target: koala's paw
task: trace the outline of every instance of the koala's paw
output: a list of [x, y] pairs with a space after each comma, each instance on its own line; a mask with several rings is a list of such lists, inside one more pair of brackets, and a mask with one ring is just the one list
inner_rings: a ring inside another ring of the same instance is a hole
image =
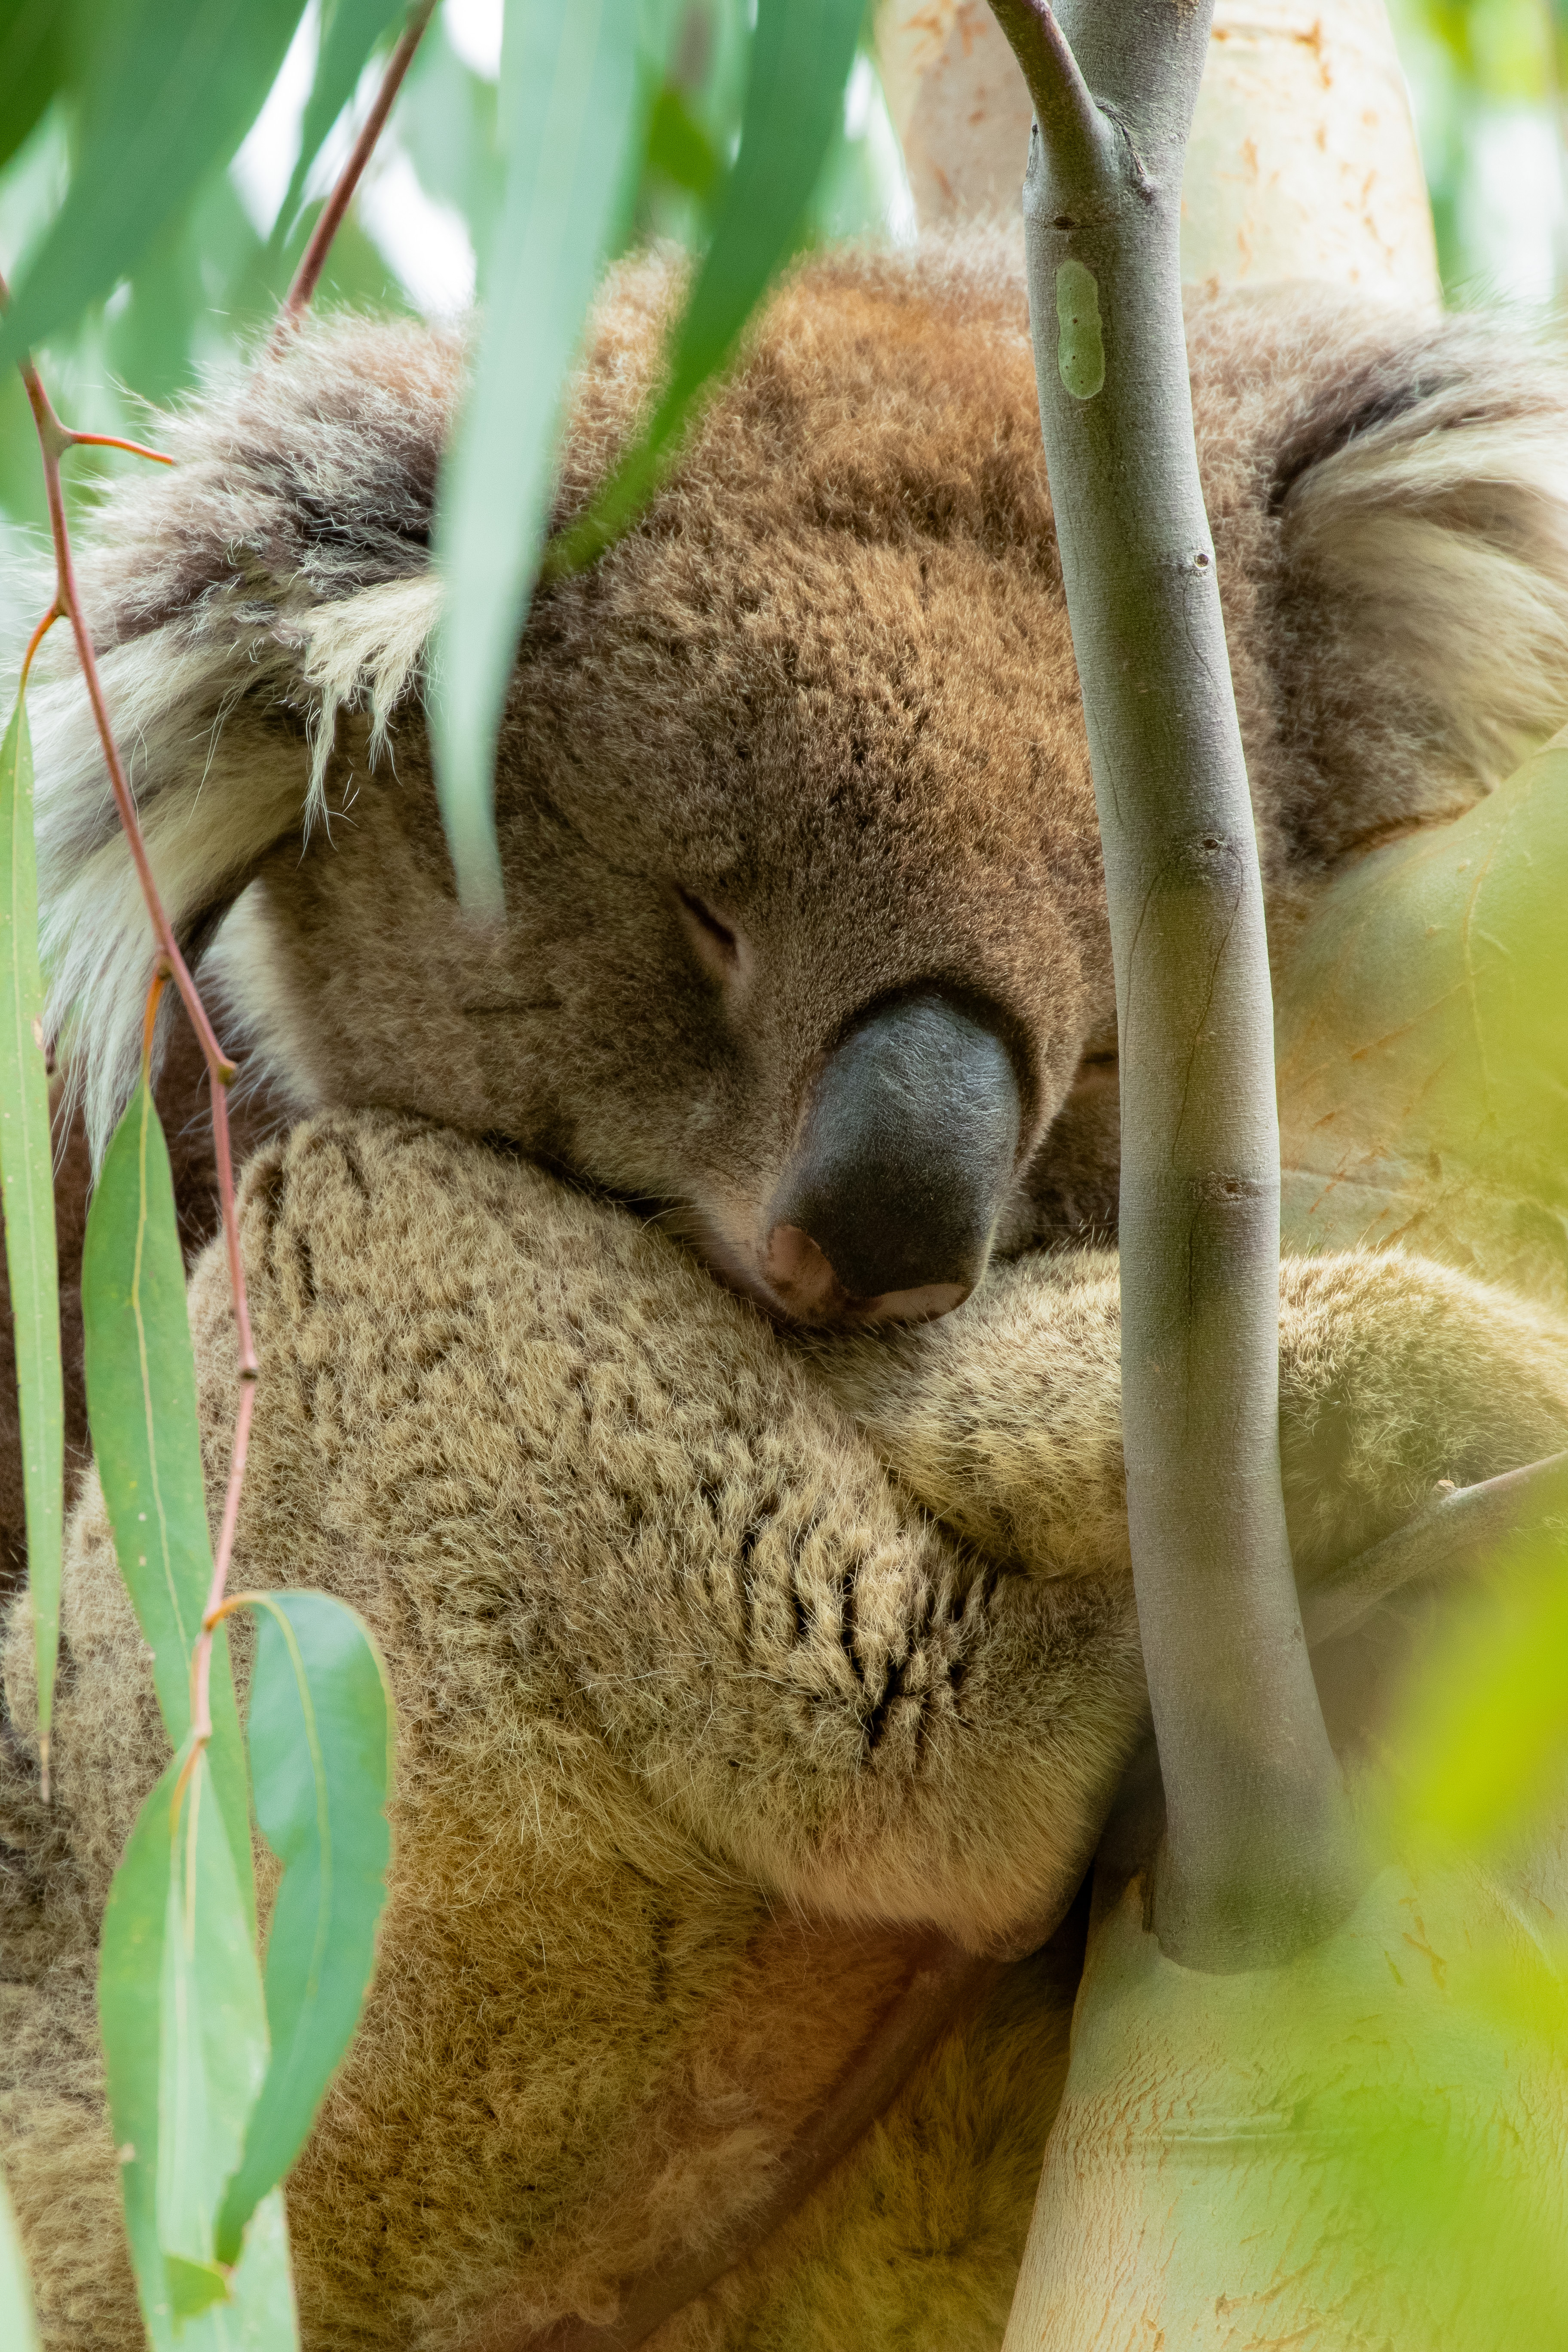
[[1281, 1438], [1287, 1506], [1299, 1569], [1307, 1575], [1378, 1540], [1431, 1500], [1444, 1481], [1466, 1486], [1568, 1447], [1568, 1326], [1519, 1298], [1427, 1261], [1394, 1253], [1364, 1253], [1286, 1262], [1281, 1277]]

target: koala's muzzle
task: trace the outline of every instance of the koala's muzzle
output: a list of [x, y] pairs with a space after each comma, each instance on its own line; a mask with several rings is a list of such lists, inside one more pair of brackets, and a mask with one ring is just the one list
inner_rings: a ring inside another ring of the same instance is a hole
[[984, 1015], [932, 990], [910, 995], [879, 1009], [852, 1029], [830, 1055], [813, 1090], [798, 1142], [773, 1200], [764, 1271], [771, 1288], [792, 1318], [813, 1323], [916, 1320], [943, 1314], [963, 1301], [984, 1272], [998, 1213], [1013, 1175], [1021, 1126], [1020, 1095], [1008, 1046]]

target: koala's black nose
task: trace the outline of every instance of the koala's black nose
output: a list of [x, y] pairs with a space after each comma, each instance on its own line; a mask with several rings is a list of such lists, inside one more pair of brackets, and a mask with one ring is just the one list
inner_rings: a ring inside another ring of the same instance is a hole
[[773, 1200], [764, 1270], [770, 1286], [792, 1316], [812, 1322], [909, 1320], [945, 1313], [968, 1295], [984, 1268], [999, 1209], [1013, 1173], [1022, 1111], [1012, 1059], [998, 1029], [974, 1010], [931, 989], [902, 998], [868, 1016], [831, 1053], [816, 1085], [796, 1148]]

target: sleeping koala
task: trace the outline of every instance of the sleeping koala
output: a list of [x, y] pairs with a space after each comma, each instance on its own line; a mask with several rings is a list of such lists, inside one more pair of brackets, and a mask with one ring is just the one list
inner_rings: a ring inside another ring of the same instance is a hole
[[[1021, 280], [1000, 244], [811, 261], [785, 288], [662, 499], [594, 573], [541, 595], [521, 651], [497, 768], [507, 923], [479, 932], [458, 914], [440, 837], [416, 689], [435, 604], [425, 534], [458, 354], [421, 330], [331, 328], [180, 428], [180, 472], [116, 500], [90, 573], [108, 676], [169, 903], [228, 1001], [286, 1134], [252, 1161], [243, 1197], [245, 1257], [264, 1370], [233, 1581], [322, 1585], [362, 1609], [387, 1655], [401, 1716], [393, 1888], [367, 2018], [289, 2188], [304, 2339], [313, 2347], [778, 2347], [997, 2346], [1062, 2070], [1076, 1964], [1069, 1907], [1144, 1713], [1121, 1500], [1114, 1258], [1062, 1244], [1114, 1224], [1114, 1030], [1092, 799], [1041, 463]], [[1336, 864], [1363, 843], [1462, 808], [1563, 718], [1567, 593], [1558, 380], [1473, 329], [1420, 326], [1320, 299], [1196, 304], [1190, 329], [1197, 418], [1279, 953]], [[26, 1633], [8, 1641], [5, 2170], [29, 2241], [50, 2347], [117, 2352], [138, 2342], [90, 2016], [95, 1927], [125, 1832], [165, 1749], [93, 1483], [73, 1522], [52, 1816], [31, 1797]], [[1282, 1433], [1292, 1540], [1304, 1585], [1387, 1532], [1428, 1494], [1552, 1452], [1568, 1437], [1568, 1338], [1548, 1315], [1420, 1261], [1364, 1255], [1287, 1265], [1282, 1276]], [[133, 1066], [147, 952], [75, 688], [37, 712], [49, 966], [100, 1137]], [[560, 510], [580, 506], [637, 413], [670, 280], [649, 262], [614, 283], [580, 383]], [[1026, 1962], [970, 1971], [958, 2020], [826, 2179], [797, 2154], [943, 1961], [934, 1942]], [[191, 1294], [209, 1471], [220, 1486], [235, 1395], [226, 1275], [209, 1253]], [[1521, 648], [1488, 667], [1474, 613]]]
[[[520, 652], [495, 775], [508, 916], [495, 928], [464, 921], [453, 894], [416, 689], [438, 595], [427, 545], [438, 454], [460, 378], [457, 346], [405, 325], [329, 328], [170, 430], [177, 468], [117, 492], [87, 574], [110, 688], [163, 889], [280, 1111], [395, 1107], [487, 1136], [645, 1207], [772, 1314], [833, 1325], [940, 1314], [973, 1287], [989, 1254], [1114, 1226], [1114, 1001], [1092, 789], [1043, 467], [1024, 294], [1006, 244], [974, 239], [895, 257], [822, 257], [795, 274], [643, 524], [588, 573], [541, 593]], [[1568, 548], [1563, 373], [1477, 324], [1410, 322], [1318, 294], [1291, 302], [1199, 299], [1190, 320], [1194, 409], [1278, 956], [1321, 879], [1360, 845], [1465, 807], [1568, 717]], [[37, 700], [45, 961], [100, 1148], [139, 1054], [146, 928], [84, 700], [70, 678]], [[622, 271], [599, 312], [566, 453], [560, 519], [582, 505], [631, 428], [652, 383], [671, 273], [652, 261]]]

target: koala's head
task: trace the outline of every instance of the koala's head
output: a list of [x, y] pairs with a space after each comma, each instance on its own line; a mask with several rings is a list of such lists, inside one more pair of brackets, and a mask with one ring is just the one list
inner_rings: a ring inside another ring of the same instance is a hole
[[[1092, 791], [1044, 472], [1022, 288], [1004, 247], [973, 244], [894, 259], [818, 259], [792, 279], [647, 516], [591, 572], [537, 596], [511, 682], [495, 773], [506, 920], [479, 927], [457, 907], [416, 688], [435, 602], [426, 543], [438, 453], [460, 382], [460, 354], [410, 328], [328, 329], [177, 430], [180, 469], [110, 509], [94, 576], [110, 675], [160, 869], [258, 1065], [285, 1105], [409, 1108], [494, 1137], [659, 1213], [733, 1283], [778, 1313], [806, 1321], [886, 1320], [941, 1313], [967, 1295], [995, 1242], [1026, 1238], [1075, 1073], [1113, 1034], [1113, 999]], [[1289, 508], [1312, 523], [1300, 386], [1274, 351], [1283, 433], [1271, 488], [1268, 425], [1237, 346], [1275, 347], [1232, 323], [1213, 367], [1221, 466], [1209, 483], [1238, 684], [1275, 875], [1279, 835], [1349, 793], [1319, 740], [1290, 761], [1280, 669], [1256, 614]], [[124, 863], [79, 774], [92, 762], [80, 709], [60, 687], [50, 793], [43, 845], [58, 1003], [141, 1004], [145, 934], [102, 924]], [[575, 407], [558, 510], [579, 509], [626, 436], [648, 392], [671, 278], [651, 262], [625, 270], [602, 308]], [[125, 1040], [103, 1019], [85, 1024], [90, 1108], [102, 1126], [123, 1083]], [[1378, 741], [1384, 803], [1405, 772]], [[1387, 819], [1355, 805], [1342, 835]]]

